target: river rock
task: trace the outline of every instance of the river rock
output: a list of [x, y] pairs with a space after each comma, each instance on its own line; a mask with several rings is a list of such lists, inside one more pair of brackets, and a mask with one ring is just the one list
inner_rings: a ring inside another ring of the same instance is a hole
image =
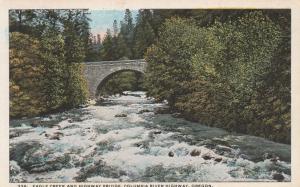
[[194, 156], [199, 156], [201, 152], [202, 151], [198, 150], [195, 149], [191, 151], [190, 154], [191, 156], [196, 157]]
[[168, 154], [169, 157], [174, 157], [174, 154], [171, 150]]
[[263, 155], [263, 159], [265, 159], [263, 160], [270, 159], [270, 161], [275, 163], [276, 162], [280, 160], [280, 158], [274, 154], [266, 153]]
[[221, 157], [213, 159], [217, 162], [221, 162], [222, 160], [222, 158]]
[[63, 135], [63, 133], [56, 132], [51, 135], [46, 133], [45, 136], [46, 137], [51, 140], [60, 140], [60, 139]]
[[162, 132], [158, 130], [159, 131], [154, 131], [153, 134], [161, 134]]
[[115, 117], [127, 117], [127, 115], [125, 114], [116, 114]]
[[60, 152], [53, 153], [53, 150], [35, 141], [30, 141], [32, 142], [24, 142], [14, 145], [13, 146], [10, 151], [10, 159], [16, 161], [21, 168], [29, 172], [29, 173], [49, 171], [59, 170], [63, 168], [64, 167], [69, 167], [69, 162], [70, 158], [68, 154], [58, 153]]
[[175, 118], [179, 118], [183, 116], [182, 115], [181, 113], [172, 113], [171, 116]]
[[86, 181], [87, 178], [94, 176], [100, 175], [104, 177], [120, 178], [122, 175], [126, 175], [126, 172], [117, 168], [117, 167], [107, 165], [104, 161], [100, 160], [99, 161], [95, 161], [95, 162], [88, 165], [80, 169], [80, 171], [78, 172], [76, 177], [73, 178], [77, 181], [75, 182], [82, 182]]
[[16, 144], [12, 144], [10, 147], [10, 160], [14, 160], [19, 163], [22, 163], [22, 160], [27, 151], [32, 151], [32, 152], [40, 148], [41, 146], [41, 144], [37, 141], [27, 141], [25, 142], [21, 142]]
[[57, 135], [62, 137], [63, 135], [64, 137], [64, 133], [60, 132], [55, 132], [52, 134]]
[[144, 110], [140, 110], [137, 114], [141, 114], [149, 112], [151, 112], [151, 111], [147, 109], [142, 109]]
[[19, 137], [20, 135], [21, 134], [17, 131], [13, 131], [11, 132], [10, 130], [9, 135], [10, 140], [12, 138]]
[[242, 154], [238, 156], [240, 157], [239, 158], [245, 159], [249, 160], [250, 159], [249, 156], [245, 155], [246, 154]]
[[270, 161], [274, 163], [280, 160], [281, 159], [277, 156], [270, 159]]
[[17, 162], [12, 160], [12, 161], [9, 162], [9, 165], [10, 175], [14, 176], [18, 175], [21, 171], [21, 169]]
[[276, 174], [273, 174], [272, 178], [277, 181], [282, 182], [284, 180], [284, 176], [283, 175], [279, 173], [274, 173]]
[[33, 127], [36, 127], [41, 125], [41, 121], [39, 120], [33, 120], [31, 123], [32, 128]]
[[263, 155], [263, 159], [271, 159], [272, 157], [273, 156], [269, 153], [264, 153]]
[[216, 145], [216, 147], [217, 151], [230, 152], [232, 152], [232, 148], [222, 145]]
[[143, 144], [139, 142], [134, 144], [136, 147], [139, 147], [143, 145]]
[[213, 158], [210, 154], [205, 154], [201, 156], [203, 157], [202, 158], [205, 160], [209, 160]]

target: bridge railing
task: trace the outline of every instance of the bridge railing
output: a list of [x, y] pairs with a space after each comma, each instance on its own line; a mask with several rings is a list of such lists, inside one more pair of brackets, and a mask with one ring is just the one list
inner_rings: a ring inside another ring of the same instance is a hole
[[102, 64], [100, 65], [108, 64], [112, 64], [127, 63], [139, 63], [143, 62], [141, 63], [145, 62], [144, 63], [146, 62], [145, 59], [136, 59], [134, 60], [123, 60], [111, 61], [107, 61], [91, 62], [84, 62], [84, 64], [88, 64], [93, 65], [100, 64], [98, 65]]

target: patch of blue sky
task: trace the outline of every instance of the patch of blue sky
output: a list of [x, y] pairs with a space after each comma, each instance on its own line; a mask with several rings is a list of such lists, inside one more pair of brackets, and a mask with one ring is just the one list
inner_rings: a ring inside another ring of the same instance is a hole
[[[112, 29], [114, 20], [118, 20], [117, 21], [119, 27], [120, 21], [124, 20], [125, 10], [90, 10], [91, 13], [89, 17], [90, 17], [91, 21], [90, 22], [91, 33], [94, 35], [99, 34], [102, 36], [100, 37], [104, 36], [108, 28], [111, 29]], [[138, 10], [130, 10], [132, 14], [133, 19], [134, 23], [138, 12]]]

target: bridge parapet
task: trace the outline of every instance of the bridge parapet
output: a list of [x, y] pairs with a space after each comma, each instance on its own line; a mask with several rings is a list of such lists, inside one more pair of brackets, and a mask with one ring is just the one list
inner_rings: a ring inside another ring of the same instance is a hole
[[107, 64], [111, 65], [124, 64], [139, 63], [145, 63], [147, 62], [143, 59], [139, 59], [135, 60], [125, 60], [111, 61], [107, 61], [91, 62], [86, 62], [83, 64], [88, 65], [107, 65]]

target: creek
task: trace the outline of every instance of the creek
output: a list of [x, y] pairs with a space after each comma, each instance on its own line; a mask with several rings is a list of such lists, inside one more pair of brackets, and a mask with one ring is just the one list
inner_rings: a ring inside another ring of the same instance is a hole
[[162, 111], [167, 108], [167, 103], [157, 103], [151, 98], [147, 98], [144, 92], [126, 92], [122, 95], [109, 96], [102, 104], [88, 106], [59, 113], [27, 119], [10, 120], [10, 182], [206, 182], [229, 181], [291, 181], [291, 145], [277, 143], [258, 137], [230, 132], [217, 128], [209, 127], [180, 118]]

